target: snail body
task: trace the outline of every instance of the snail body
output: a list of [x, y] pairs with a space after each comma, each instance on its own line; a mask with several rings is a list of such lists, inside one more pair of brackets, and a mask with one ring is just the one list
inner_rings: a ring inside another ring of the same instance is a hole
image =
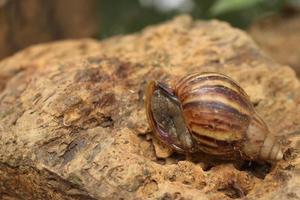
[[196, 73], [184, 77], [176, 83], [173, 89], [159, 82], [151, 81], [148, 85], [146, 96], [146, 112], [150, 126], [158, 139], [178, 152], [187, 153], [193, 153], [199, 151], [225, 159], [235, 159], [239, 158], [247, 160], [280, 160], [283, 156], [280, 145], [270, 132], [266, 124], [258, 115], [254, 109], [247, 94], [237, 83], [227, 76], [217, 73]]

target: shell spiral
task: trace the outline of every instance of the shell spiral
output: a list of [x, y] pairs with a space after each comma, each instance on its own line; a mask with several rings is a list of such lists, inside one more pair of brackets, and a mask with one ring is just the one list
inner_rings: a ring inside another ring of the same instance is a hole
[[246, 92], [233, 80], [229, 77], [225, 75], [217, 73], [196, 73], [184, 77], [176, 83], [174, 87], [170, 88], [166, 85], [160, 82], [152, 81], [148, 84], [145, 103], [147, 116], [151, 127], [156, 136], [164, 143], [179, 152], [195, 152], [200, 151], [226, 159], [233, 159], [240, 158], [248, 160], [280, 160], [283, 156], [279, 143], [270, 133], [268, 128], [264, 121], [258, 116]]
[[[273, 138], [272, 140], [272, 146], [268, 144], [265, 155], [261, 156], [263, 150], [264, 142], [268, 137], [269, 133], [267, 126], [259, 117], [256, 113], [246, 93], [237, 83], [227, 76], [216, 73], [196, 73], [185, 77], [178, 82], [175, 86], [174, 91], [181, 103], [183, 115], [190, 131], [193, 139], [197, 144], [197, 148], [202, 151], [211, 154], [221, 156], [225, 158], [232, 158], [237, 156], [241, 156], [250, 159], [254, 159], [265, 156], [263, 159], [275, 159], [277, 157], [281, 157], [280, 152], [279, 146]], [[257, 128], [253, 134], [248, 128], [253, 126], [253, 122]], [[276, 146], [276, 152], [271, 153], [273, 147]], [[256, 139], [250, 138], [249, 137], [256, 137]], [[252, 143], [248, 142], [251, 139]], [[247, 150], [249, 146], [251, 149]]]

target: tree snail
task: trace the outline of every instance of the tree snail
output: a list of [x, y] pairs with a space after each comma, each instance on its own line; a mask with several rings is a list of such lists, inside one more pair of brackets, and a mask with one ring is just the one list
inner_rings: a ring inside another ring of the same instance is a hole
[[194, 153], [199, 151], [225, 159], [263, 160], [275, 161], [282, 159], [283, 155], [280, 144], [270, 132], [266, 124], [258, 115], [254, 109], [247, 94], [237, 83], [227, 76], [219, 73], [196, 73], [184, 77], [180, 80], [171, 88], [164, 84], [156, 81], [151, 81], [148, 85], [146, 93], [146, 102], [145, 102], [147, 117], [151, 128], [159, 140], [176, 151], [183, 153]]

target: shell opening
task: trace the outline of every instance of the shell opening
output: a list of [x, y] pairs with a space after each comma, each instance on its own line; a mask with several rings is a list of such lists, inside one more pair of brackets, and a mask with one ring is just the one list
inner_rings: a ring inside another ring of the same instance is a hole
[[192, 138], [186, 125], [179, 102], [176, 96], [172, 92], [172, 90], [163, 86], [159, 83], [151, 84], [151, 82], [148, 89], [150, 90], [147, 99], [147, 107], [148, 117], [150, 121], [152, 128], [161, 141], [172, 147], [176, 150], [181, 151], [191, 151], [193, 144]]

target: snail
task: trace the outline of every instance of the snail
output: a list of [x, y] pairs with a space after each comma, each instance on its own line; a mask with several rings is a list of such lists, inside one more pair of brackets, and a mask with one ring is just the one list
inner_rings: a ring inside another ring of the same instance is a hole
[[200, 152], [219, 157], [222, 159], [231, 160], [237, 159], [248, 160], [275, 161], [281, 160], [283, 156], [282, 150], [280, 144], [270, 132], [265, 122], [260, 118], [245, 91], [233, 80], [228, 76], [218, 73], [205, 72], [207, 73], [196, 73], [188, 75], [179, 80], [172, 89], [163, 83], [155, 81], [150, 81], [147, 87], [145, 104], [147, 117], [151, 128], [157, 138], [172, 149], [180, 153], [191, 153]]

